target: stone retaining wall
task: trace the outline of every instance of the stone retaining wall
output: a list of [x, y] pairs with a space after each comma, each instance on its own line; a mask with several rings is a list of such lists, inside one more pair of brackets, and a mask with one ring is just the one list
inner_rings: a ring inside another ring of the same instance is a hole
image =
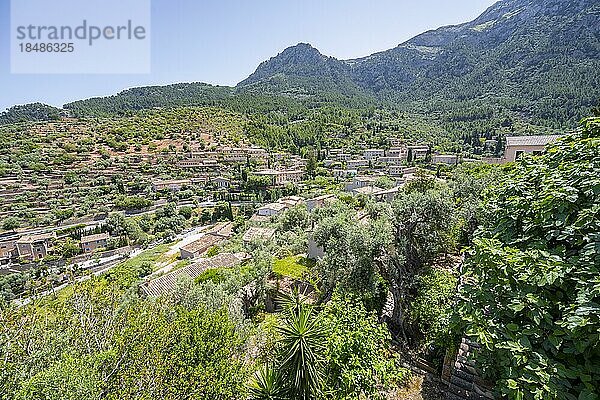
[[480, 346], [466, 338], [462, 338], [460, 345], [456, 354], [447, 353], [442, 373], [442, 380], [448, 387], [446, 394], [446, 399], [451, 400], [495, 400], [492, 390], [494, 386], [480, 377], [471, 356], [472, 352]]

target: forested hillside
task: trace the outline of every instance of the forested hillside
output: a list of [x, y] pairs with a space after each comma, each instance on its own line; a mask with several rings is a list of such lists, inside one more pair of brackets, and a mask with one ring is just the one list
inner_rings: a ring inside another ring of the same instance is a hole
[[[304, 206], [291, 208], [270, 222], [280, 232], [275, 240], [247, 243], [242, 240], [243, 224], [230, 242], [215, 252], [245, 252], [249, 261], [236, 267], [208, 270], [196, 279], [179, 279], [172, 292], [156, 298], [143, 295], [144, 279], [170, 257], [171, 242], [149, 249], [98, 277], [92, 277], [20, 308], [0, 300], [0, 352], [0, 399], [192, 398], [197, 399], [298, 399], [401, 398], [415, 377], [403, 366], [417, 355], [441, 365], [447, 351], [452, 352], [457, 339], [466, 333], [483, 346], [474, 356], [498, 394], [514, 399], [598, 399], [598, 339], [600, 299], [598, 223], [599, 119], [588, 119], [577, 132], [565, 136], [540, 156], [529, 156], [503, 168], [482, 164], [465, 164], [444, 172], [444, 180], [424, 171], [401, 189], [391, 204], [340, 195], [337, 200], [310, 213]], [[309, 226], [316, 242], [327, 251], [317, 263], [295, 255], [304, 250]], [[111, 227], [126, 237], [135, 233], [130, 225], [143, 223], [112, 217]], [[289, 288], [290, 280], [312, 285], [313, 290], [307, 298]], [[467, 245], [472, 249], [465, 254], [465, 273], [460, 275], [461, 252]], [[267, 308], [275, 295], [277, 308]], [[175, 219], [174, 209], [162, 218]]]
[[[461, 25], [445, 27], [419, 35], [393, 49], [358, 59], [343, 61], [324, 56], [311, 46], [303, 44], [287, 49], [277, 56], [259, 66], [255, 73], [238, 85], [238, 91], [245, 91], [309, 95], [333, 91], [346, 96], [353, 96], [362, 89], [363, 96], [371, 96], [414, 110], [424, 110], [435, 115], [440, 112], [448, 121], [468, 121], [500, 116], [504, 113], [512, 119], [526, 119], [533, 123], [556, 127], [574, 127], [578, 122], [600, 98], [600, 66], [597, 55], [600, 50], [600, 6], [593, 0], [565, 1], [551, 0], [512, 0], [498, 2], [475, 20]], [[321, 66], [316, 74], [313, 66]]]
[[[493, 137], [502, 131], [522, 133], [550, 132], [557, 129], [573, 129], [600, 99], [600, 67], [597, 55], [600, 51], [599, 30], [600, 5], [591, 0], [564, 2], [553, 0], [506, 0], [497, 3], [472, 22], [426, 32], [390, 50], [359, 59], [345, 61], [326, 56], [308, 44], [299, 44], [262, 63], [253, 74], [233, 88], [196, 83], [190, 83], [129, 89], [113, 96], [77, 101], [63, 106], [74, 117], [123, 115], [141, 109], [190, 106], [216, 106], [240, 113], [282, 115], [289, 121], [303, 119], [311, 110], [333, 107], [359, 111], [365, 108], [383, 109], [428, 120], [433, 125], [472, 144], [475, 137]], [[47, 119], [45, 115], [30, 112], [30, 119]], [[3, 122], [15, 122], [19, 119], [6, 114]]]
[[0, 125], [5, 124], [9, 124], [32, 121], [47, 121], [59, 119], [61, 110], [41, 103], [33, 103], [30, 104], [14, 106], [0, 114]]

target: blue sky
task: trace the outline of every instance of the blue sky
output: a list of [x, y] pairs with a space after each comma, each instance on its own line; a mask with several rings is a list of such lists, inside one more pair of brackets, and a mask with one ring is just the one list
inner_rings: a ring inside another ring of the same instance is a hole
[[[437, 0], [220, 0], [152, 0], [151, 53], [151, 74], [123, 75], [58, 74], [44, 75], [10, 73], [9, 47], [10, 43], [10, 0], [0, 0], [0, 111], [12, 105], [39, 101], [58, 106], [77, 99], [113, 94], [128, 87], [179, 82], [198, 81], [226, 85], [234, 85], [252, 73], [260, 62], [275, 55], [285, 48], [300, 42], [309, 42], [324, 54], [343, 59], [360, 57], [391, 48], [424, 31], [445, 25], [461, 23], [474, 19], [496, 0], [464, 0], [459, 1]], [[104, 60], [104, 62], [118, 62], [118, 60]]]

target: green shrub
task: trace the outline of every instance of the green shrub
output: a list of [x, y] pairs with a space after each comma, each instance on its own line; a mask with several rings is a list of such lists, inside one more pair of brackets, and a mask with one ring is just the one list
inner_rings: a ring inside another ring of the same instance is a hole
[[218, 284], [223, 282], [227, 279], [227, 275], [226, 270], [217, 268], [208, 269], [199, 275], [195, 280], [196, 283], [203, 283], [209, 281], [214, 282], [212, 283]]
[[548, 147], [546, 153], [539, 157], [525, 157], [490, 191], [484, 205], [486, 219], [477, 236], [469, 262], [463, 303], [460, 311], [467, 333], [483, 346], [477, 357], [478, 363], [497, 384], [498, 389], [510, 398], [541, 399], [597, 399], [600, 382], [600, 174], [600, 118], [586, 120], [578, 132], [564, 137]]
[[451, 272], [439, 268], [431, 267], [416, 277], [416, 284], [417, 294], [415, 298], [412, 302], [409, 309], [408, 321], [416, 332], [415, 337], [421, 340], [421, 345], [426, 346], [435, 346], [444, 348], [450, 344], [452, 338], [450, 331], [450, 322], [453, 311], [453, 303], [456, 297], [457, 279]]

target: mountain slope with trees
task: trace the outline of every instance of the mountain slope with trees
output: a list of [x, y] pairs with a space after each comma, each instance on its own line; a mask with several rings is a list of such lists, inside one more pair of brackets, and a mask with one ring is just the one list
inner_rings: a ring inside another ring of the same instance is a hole
[[57, 108], [41, 103], [32, 103], [30, 104], [20, 105], [14, 106], [1, 113], [0, 114], [0, 125], [34, 121], [49, 121], [58, 120], [60, 116], [61, 110]]
[[444, 112], [448, 104], [473, 109], [481, 106], [506, 108], [514, 113], [554, 127], [574, 126], [600, 98], [600, 61], [597, 56], [600, 51], [600, 5], [594, 0], [563, 1], [553, 0], [505, 0], [495, 4], [475, 20], [461, 25], [443, 27], [417, 36], [393, 49], [357, 59], [344, 61], [324, 56], [309, 45], [302, 44], [286, 49], [282, 53], [259, 66], [255, 73], [238, 85], [238, 91], [261, 89], [271, 93], [311, 92], [317, 81], [321, 82], [320, 93], [336, 90], [343, 95], [351, 95], [362, 89], [362, 96], [373, 96], [412, 108], [424, 107], [433, 112]]
[[[301, 43], [260, 64], [254, 73], [234, 87], [214, 86], [201, 83], [189, 83], [133, 88], [112, 96], [82, 100], [64, 105], [64, 109], [73, 117], [127, 115], [133, 111], [155, 108], [195, 106], [217, 106], [244, 113], [284, 113], [292, 120], [301, 119], [306, 112], [321, 107], [340, 107], [353, 109], [380, 108], [422, 116], [435, 121], [448, 132], [470, 136], [462, 138], [469, 143], [475, 136], [487, 136], [503, 129], [533, 133], [527, 126], [543, 127], [547, 129], [574, 129], [578, 123], [600, 99], [600, 5], [594, 0], [559, 1], [555, 0], [504, 0], [495, 4], [473, 21], [458, 25], [444, 27], [421, 34], [392, 49], [354, 60], [339, 60], [322, 54], [309, 44]], [[18, 122], [16, 109], [0, 117], [0, 123]], [[28, 120], [45, 120], [47, 116], [33, 113]]]

